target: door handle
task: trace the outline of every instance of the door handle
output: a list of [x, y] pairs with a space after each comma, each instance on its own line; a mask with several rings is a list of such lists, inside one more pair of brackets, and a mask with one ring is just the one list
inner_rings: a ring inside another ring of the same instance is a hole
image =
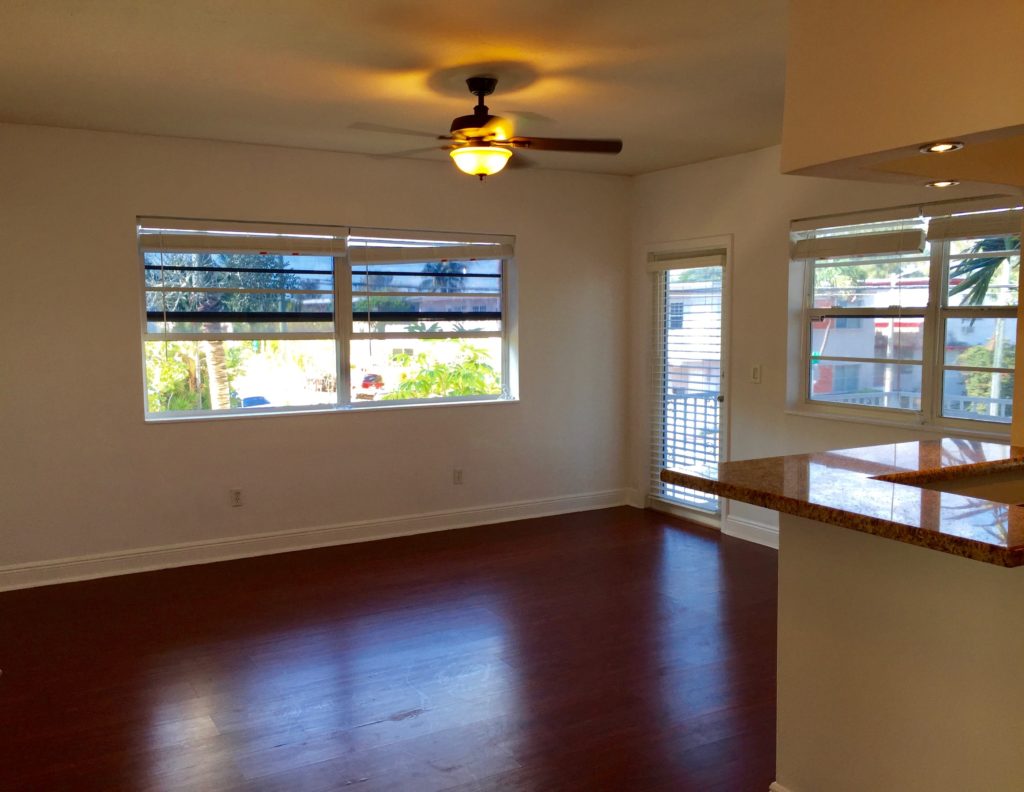
[[716, 397], [719, 403], [724, 403], [725, 399], [724, 395], [720, 394]]

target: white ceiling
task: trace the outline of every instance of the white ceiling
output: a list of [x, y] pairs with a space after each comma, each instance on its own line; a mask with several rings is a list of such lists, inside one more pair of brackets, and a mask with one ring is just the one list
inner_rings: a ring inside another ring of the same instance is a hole
[[[470, 113], [474, 99], [465, 88], [464, 77], [489, 71], [499, 78], [498, 90], [489, 100], [490, 112], [514, 117], [517, 134], [559, 137], [620, 137], [625, 147], [619, 156], [535, 152], [528, 156], [539, 167], [626, 174], [636, 174], [769, 146], [780, 140], [783, 96], [786, 0], [536, 0], [459, 2], [431, 0], [3, 0], [0, 16], [5, 42], [0, 51], [0, 117], [2, 121], [293, 146], [380, 155], [431, 145], [429, 139], [352, 129], [357, 122], [445, 133], [453, 116]], [[413, 155], [445, 159], [444, 151]]]

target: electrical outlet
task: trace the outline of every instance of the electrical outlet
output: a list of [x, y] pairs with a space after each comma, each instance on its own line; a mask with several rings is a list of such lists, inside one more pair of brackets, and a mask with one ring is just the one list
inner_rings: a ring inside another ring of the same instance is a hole
[[243, 506], [243, 495], [241, 489], [229, 489], [229, 499], [231, 507], [239, 507]]
[[452, 472], [452, 477], [453, 485], [463, 485], [463, 470], [458, 468], [454, 468]]
[[755, 384], [760, 384], [762, 380], [762, 371], [760, 365], [754, 365], [751, 370], [751, 382]]

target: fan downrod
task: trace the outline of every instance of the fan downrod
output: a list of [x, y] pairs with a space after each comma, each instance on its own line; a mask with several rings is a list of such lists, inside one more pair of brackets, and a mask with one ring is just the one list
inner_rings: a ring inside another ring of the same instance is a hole
[[488, 108], [484, 101], [484, 97], [494, 92], [498, 80], [494, 77], [484, 76], [474, 76], [466, 79], [467, 85], [472, 94], [477, 97], [477, 103], [471, 115], [461, 116], [453, 120], [450, 129], [452, 134], [465, 139], [482, 138], [492, 133], [491, 125], [502, 120], [497, 117], [491, 116]]

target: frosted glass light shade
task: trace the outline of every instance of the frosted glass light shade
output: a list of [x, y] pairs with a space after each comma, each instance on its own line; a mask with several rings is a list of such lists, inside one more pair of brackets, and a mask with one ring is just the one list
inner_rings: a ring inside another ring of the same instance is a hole
[[512, 154], [512, 150], [498, 146], [466, 146], [453, 149], [450, 154], [457, 167], [462, 171], [470, 175], [487, 176], [495, 174], [503, 169]]

